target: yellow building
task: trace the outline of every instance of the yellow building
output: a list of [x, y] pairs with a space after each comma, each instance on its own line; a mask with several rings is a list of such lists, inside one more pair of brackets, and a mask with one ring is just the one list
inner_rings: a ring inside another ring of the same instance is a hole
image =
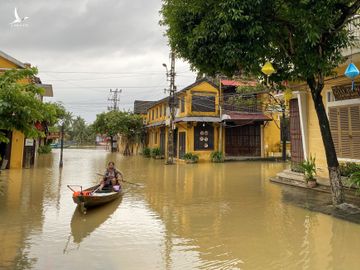
[[[26, 151], [28, 155], [31, 155], [30, 162], [33, 164], [37, 145], [34, 139], [30, 138], [25, 138], [24, 134], [16, 130], [12, 131], [6, 131], [10, 143], [6, 144], [0, 142], [0, 155], [2, 159], [0, 163], [2, 169], [9, 168], [22, 168], [23, 166]], [[31, 66], [29, 64], [23, 63], [19, 61], [5, 53], [0, 50], [0, 73], [12, 69], [23, 69]], [[39, 78], [33, 78], [33, 83], [45, 90], [43, 96], [39, 97], [41, 99], [45, 96], [51, 97], [53, 94], [52, 86], [47, 84], [42, 84]]]
[[[350, 58], [335, 70], [337, 75], [327, 79], [322, 94], [325, 107], [327, 112], [333, 139], [335, 146], [339, 162], [360, 162], [360, 81], [355, 82], [355, 89], [352, 91], [351, 80], [343, 75], [347, 66], [350, 62]], [[290, 102], [290, 115], [291, 137], [291, 150], [292, 160], [295, 164], [300, 162], [311, 155], [316, 157], [317, 172], [320, 177], [328, 178], [328, 172], [326, 158], [317, 116], [311, 96], [310, 91], [305, 83], [292, 86], [293, 92], [293, 98]], [[360, 53], [359, 51], [352, 55], [352, 61], [360, 68]]]
[[[222, 81], [221, 88], [209, 80], [204, 78], [186, 87], [175, 94], [176, 110], [174, 124], [174, 156], [178, 159], [182, 159], [186, 153], [190, 153], [198, 155], [201, 160], [210, 160], [210, 154], [214, 151], [220, 151], [224, 153], [226, 159], [230, 159], [263, 157], [271, 156], [271, 153], [279, 152], [280, 138], [280, 130], [276, 128], [277, 118], [273, 122], [271, 117], [260, 110], [235, 110], [226, 105], [226, 99], [232, 95], [237, 85], [230, 81]], [[147, 140], [146, 145], [150, 148], [160, 148], [161, 154], [166, 157], [168, 133], [170, 118], [170, 112], [168, 104], [169, 97], [147, 104], [146, 118]], [[133, 111], [138, 111], [141, 104], [138, 100]]]

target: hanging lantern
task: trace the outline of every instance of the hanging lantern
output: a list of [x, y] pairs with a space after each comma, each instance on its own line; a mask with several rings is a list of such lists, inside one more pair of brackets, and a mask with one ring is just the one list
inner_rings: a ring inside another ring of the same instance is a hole
[[358, 69], [355, 65], [356, 64], [350, 63], [347, 68], [344, 74], [344, 75], [352, 80], [352, 90], [354, 90], [354, 78], [358, 76], [360, 73]]
[[264, 65], [261, 70], [266, 76], [267, 74], [267, 85], [269, 85], [269, 76], [275, 72], [275, 70], [272, 64], [270, 63], [272, 62], [267, 61]]
[[271, 62], [267, 61], [264, 65], [261, 70], [265, 75], [269, 76], [275, 72], [275, 68], [274, 70], [272, 63], [271, 65]]

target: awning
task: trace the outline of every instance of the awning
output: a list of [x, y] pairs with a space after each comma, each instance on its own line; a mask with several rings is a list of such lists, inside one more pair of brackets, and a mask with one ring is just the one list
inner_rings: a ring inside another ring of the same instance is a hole
[[161, 122], [157, 122], [150, 124], [146, 125], [147, 129], [148, 128], [152, 127], [165, 126], [165, 121], [159, 121]]
[[221, 122], [220, 118], [218, 117], [179, 117], [181, 118], [176, 118], [174, 122], [176, 123], [179, 122], [208, 122], [217, 123]]
[[233, 112], [229, 113], [223, 114], [221, 120], [224, 121], [272, 121], [272, 119], [268, 116], [262, 113], [244, 113]]

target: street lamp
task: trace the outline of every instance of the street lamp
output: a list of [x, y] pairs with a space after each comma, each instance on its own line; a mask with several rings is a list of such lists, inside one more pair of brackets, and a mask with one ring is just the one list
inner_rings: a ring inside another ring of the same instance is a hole
[[60, 158], [59, 167], [62, 168], [63, 166], [63, 151], [64, 135], [64, 126], [65, 122], [63, 118], [62, 121], [61, 119], [59, 123], [61, 126], [61, 141], [60, 154]]

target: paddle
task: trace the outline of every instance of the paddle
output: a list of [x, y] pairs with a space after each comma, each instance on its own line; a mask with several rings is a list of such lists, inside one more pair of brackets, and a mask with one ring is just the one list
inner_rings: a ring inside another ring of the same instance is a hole
[[101, 185], [99, 185], [95, 190], [90, 193], [92, 194], [99, 190]]
[[[120, 180], [123, 182], [134, 185], [138, 186], [142, 186], [140, 184], [128, 181], [124, 180]], [[98, 173], [96, 173], [97, 175], [102, 176], [104, 177], [105, 175]]]

